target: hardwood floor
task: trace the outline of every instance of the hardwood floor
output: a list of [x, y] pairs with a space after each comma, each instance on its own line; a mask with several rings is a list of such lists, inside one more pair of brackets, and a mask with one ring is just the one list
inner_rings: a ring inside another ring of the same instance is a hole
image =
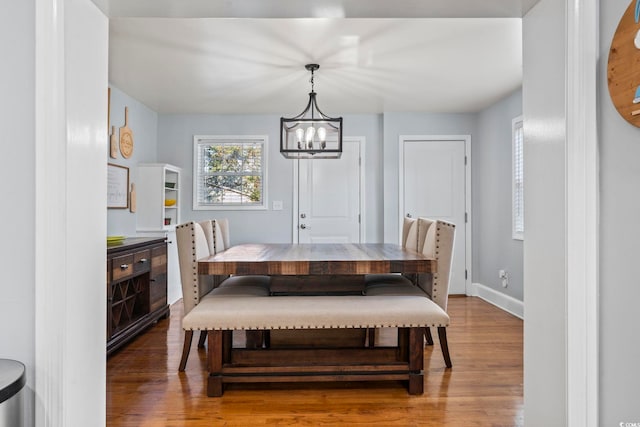
[[[183, 337], [180, 322], [182, 306], [180, 302], [171, 306], [171, 317], [159, 323], [108, 359], [107, 364], [107, 426], [191, 426], [317, 425], [442, 426], [523, 426], [523, 321], [475, 297], [449, 298], [449, 312], [453, 321], [447, 332], [453, 368], [446, 370], [437, 337], [434, 332], [434, 346], [425, 347], [425, 394], [411, 397], [401, 383], [339, 383], [230, 385], [222, 398], [208, 398], [205, 393], [206, 351], [197, 349], [195, 336], [186, 371], [178, 373]], [[380, 338], [383, 342], [394, 337], [391, 331], [382, 331]]]

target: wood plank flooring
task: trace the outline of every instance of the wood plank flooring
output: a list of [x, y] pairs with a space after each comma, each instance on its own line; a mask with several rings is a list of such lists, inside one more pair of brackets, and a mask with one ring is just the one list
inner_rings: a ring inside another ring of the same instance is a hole
[[[425, 394], [411, 397], [401, 383], [339, 383], [230, 385], [222, 398], [208, 398], [205, 393], [206, 351], [197, 349], [195, 336], [186, 371], [178, 373], [183, 337], [180, 323], [182, 304], [178, 302], [171, 307], [171, 318], [161, 321], [107, 360], [107, 426], [257, 426], [261, 425], [342, 426], [517, 426], [523, 426], [523, 322], [475, 297], [449, 298], [449, 312], [453, 323], [448, 329], [448, 339], [453, 365], [452, 369], [446, 370], [435, 330], [434, 335], [435, 346], [425, 347]], [[383, 330], [380, 335], [381, 342], [395, 338], [391, 330]]]

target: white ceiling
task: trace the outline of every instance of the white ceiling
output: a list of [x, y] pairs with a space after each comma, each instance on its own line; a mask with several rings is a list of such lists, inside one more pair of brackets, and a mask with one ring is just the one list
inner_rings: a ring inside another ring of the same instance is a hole
[[[310, 73], [303, 66], [312, 62], [321, 64], [314, 79], [320, 108], [329, 115], [393, 111], [472, 112], [482, 109], [519, 87], [522, 81], [521, 2], [517, 0], [459, 0], [451, 13], [444, 12], [450, 0], [397, 0], [393, 2], [368, 0], [311, 2], [296, 0], [203, 1], [178, 2], [167, 0], [97, 0], [110, 17], [110, 43], [109, 78], [111, 83], [159, 113], [271, 113], [288, 116], [302, 111], [308, 99]], [[468, 3], [468, 18], [434, 18], [428, 16], [460, 16], [460, 3]], [[476, 2], [491, 6], [481, 14]], [[430, 11], [425, 10], [424, 4], [438, 5]], [[291, 7], [294, 3], [302, 8], [293, 12]], [[395, 9], [383, 8], [390, 3]], [[297, 16], [325, 16], [313, 18]], [[496, 18], [476, 16], [501, 16]]]

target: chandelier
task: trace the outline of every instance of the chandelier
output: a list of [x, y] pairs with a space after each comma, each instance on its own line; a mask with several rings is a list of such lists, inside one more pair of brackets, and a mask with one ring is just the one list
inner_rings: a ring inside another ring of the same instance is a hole
[[314, 88], [314, 72], [319, 69], [319, 64], [308, 64], [304, 67], [311, 72], [311, 90], [306, 108], [297, 116], [290, 118], [281, 117], [281, 138], [280, 151], [284, 157], [295, 159], [341, 158], [342, 150], [342, 117], [334, 118], [327, 116], [318, 108]]

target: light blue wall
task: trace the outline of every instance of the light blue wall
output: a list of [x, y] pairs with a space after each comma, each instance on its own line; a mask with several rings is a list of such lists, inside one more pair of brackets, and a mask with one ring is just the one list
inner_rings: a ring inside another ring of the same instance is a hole
[[[478, 114], [477, 132], [472, 144], [472, 180], [473, 281], [523, 301], [523, 241], [512, 239], [511, 227], [512, 215], [512, 172], [511, 168], [512, 158], [512, 119], [522, 114], [522, 90], [520, 89]], [[497, 272], [501, 269], [507, 270], [509, 277], [509, 284], [507, 288], [503, 288]]]
[[[230, 218], [232, 244], [251, 242], [292, 242], [293, 160], [284, 159], [279, 152], [279, 115], [192, 115], [158, 114], [113, 87], [111, 120], [117, 128], [123, 124], [124, 104], [130, 107], [130, 122], [136, 144], [133, 158], [127, 160], [120, 158], [112, 162], [130, 167], [133, 182], [137, 162], [169, 163], [182, 168], [182, 221], [222, 217]], [[519, 91], [478, 114], [387, 113], [383, 114], [344, 115], [345, 136], [365, 136], [365, 180], [366, 224], [365, 237], [367, 242], [398, 242], [398, 141], [400, 135], [471, 135], [473, 186], [472, 212], [476, 215], [473, 230], [474, 280], [522, 300], [522, 245], [510, 238], [511, 174], [511, 119], [522, 112], [522, 97]], [[267, 209], [256, 211], [211, 211], [193, 210], [193, 135], [267, 135], [269, 146]], [[135, 215], [123, 210], [110, 209], [109, 214], [109, 234], [135, 235]], [[504, 291], [497, 279], [497, 269], [507, 269], [511, 274], [511, 286]], [[273, 201], [283, 201], [283, 210], [274, 212], [271, 208]]]
[[[182, 221], [194, 220], [198, 221], [210, 218], [225, 217], [230, 219], [230, 237], [233, 244], [249, 242], [292, 242], [293, 160], [285, 159], [279, 152], [279, 130], [280, 116], [274, 115], [172, 115], [166, 114], [159, 117], [158, 138], [158, 161], [173, 164], [182, 168], [182, 181], [183, 195], [181, 201]], [[193, 183], [193, 135], [266, 135], [268, 139], [268, 210], [237, 211], [230, 210], [222, 211], [194, 211], [192, 191]], [[382, 200], [380, 188], [381, 178], [379, 173], [380, 157], [380, 116], [372, 114], [343, 116], [345, 124], [344, 131], [345, 136], [364, 136], [366, 140], [366, 179], [365, 185], [367, 217], [366, 239], [370, 242], [379, 242], [382, 234], [382, 221], [381, 214]], [[274, 212], [271, 208], [273, 201], [283, 201], [283, 210]]]
[[[117, 159], [109, 158], [109, 152], [104, 154], [109, 163], [129, 167], [130, 183], [135, 183], [137, 178], [137, 163], [155, 163], [157, 158], [157, 148], [158, 114], [137, 100], [111, 85], [110, 116], [110, 123], [109, 132], [115, 125], [115, 133], [119, 138], [119, 128], [125, 125], [125, 105], [129, 110], [128, 126], [132, 131], [134, 142], [134, 148], [132, 156], [126, 160], [118, 151]], [[115, 235], [136, 236], [136, 216], [127, 209], [107, 209], [107, 235]]]
[[[624, 422], [640, 423], [640, 407], [638, 403], [638, 388], [640, 384], [640, 341], [638, 337], [640, 326], [638, 303], [640, 296], [638, 261], [640, 234], [638, 190], [640, 181], [640, 129], [629, 124], [617, 113], [609, 96], [607, 77], [607, 63], [611, 41], [619, 21], [629, 4], [630, 0], [600, 0], [600, 62], [598, 90], [600, 112], [598, 116], [600, 162], [600, 298], [600, 419], [600, 426], [617, 426]], [[636, 51], [632, 59], [635, 63], [640, 57], [640, 53]]]

